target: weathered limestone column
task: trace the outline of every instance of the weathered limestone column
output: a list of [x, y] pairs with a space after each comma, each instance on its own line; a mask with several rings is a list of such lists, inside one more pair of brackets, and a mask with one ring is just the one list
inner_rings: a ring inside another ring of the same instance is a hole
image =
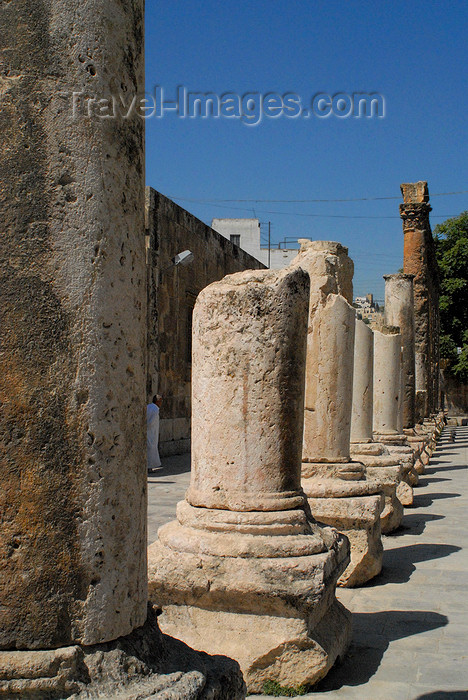
[[403, 183], [401, 187], [404, 202], [400, 206], [400, 215], [403, 221], [404, 243], [404, 272], [414, 275], [415, 356], [416, 421], [420, 422], [425, 417], [432, 413], [438, 400], [438, 373], [439, 369], [438, 350], [438, 324], [435, 318], [438, 313], [438, 287], [437, 272], [429, 216], [431, 210], [427, 182], [421, 181], [416, 183]]
[[383, 497], [374, 483], [367, 481], [364, 465], [350, 458], [350, 431], [352, 399], [355, 311], [349, 302], [340, 292], [344, 291], [352, 300], [352, 283], [353, 265], [346, 248], [335, 242], [301, 240], [301, 251], [291, 265], [301, 267], [309, 273], [311, 279], [305, 396], [304, 430], [302, 462], [302, 483], [313, 514], [319, 521], [335, 526], [351, 540], [351, 563], [339, 581], [340, 585], [358, 586], [381, 571], [382, 555], [380, 516], [383, 507]]
[[109, 98], [118, 90], [131, 99], [144, 91], [143, 1], [18, 0], [0, 5], [1, 126], [4, 140], [0, 155], [1, 284], [0, 373], [0, 696], [62, 698], [82, 692], [88, 697], [89, 683], [106, 683], [106, 697], [120, 695], [139, 676], [127, 674], [128, 667], [141, 669], [149, 693], [152, 664], [137, 656], [138, 638], [155, 644], [151, 651], [157, 656], [161, 636], [151, 613], [152, 625], [142, 627], [147, 621], [145, 397], [146, 311], [144, 229], [144, 121], [139, 118], [101, 118], [83, 108], [74, 111], [74, 92], [79, 100]]
[[351, 455], [365, 465], [367, 478], [377, 483], [385, 496], [385, 506], [380, 517], [382, 532], [386, 534], [398, 528], [403, 516], [403, 509], [402, 502], [398, 499], [397, 492], [407, 491], [406, 485], [402, 486], [403, 476], [402, 470], [397, 459], [390, 456], [388, 451], [384, 445], [373, 441], [373, 384], [374, 342], [372, 329], [361, 320], [356, 318], [355, 327], [354, 364], [353, 379], [353, 397], [351, 427], [351, 442], [350, 449]]
[[[73, 117], [73, 91], [108, 97], [115, 76], [133, 95], [143, 88], [143, 2], [93, 4], [52, 0], [47, 4], [21, 1], [3, 4], [0, 13], [4, 41], [1, 121], [6, 144], [0, 156], [2, 238], [1, 419], [1, 558], [2, 562], [0, 648], [50, 648], [70, 644], [95, 644], [126, 635], [145, 622], [147, 597], [145, 543], [146, 523], [144, 456], [145, 272], [144, 247], [144, 132], [142, 119], [125, 120]], [[128, 52], [134, 54], [134, 65], [128, 65]]]
[[414, 458], [413, 451], [408, 445], [406, 437], [401, 428], [402, 422], [401, 418], [402, 408], [401, 395], [402, 387], [401, 360], [402, 356], [401, 347], [401, 335], [397, 327], [381, 326], [374, 330], [374, 398], [373, 429], [375, 441], [384, 444], [392, 456], [397, 456], [402, 463], [409, 484], [414, 485], [418, 483], [418, 476], [414, 469]]
[[404, 443], [405, 437], [399, 430], [399, 419], [401, 380], [401, 335], [398, 328], [383, 326], [378, 330], [374, 330], [374, 425], [374, 434], [378, 440], [384, 441], [389, 440], [391, 444]]
[[228, 276], [202, 290], [195, 305], [193, 327], [193, 374], [192, 475], [186, 500], [178, 504], [177, 520], [160, 528], [158, 541], [149, 547], [151, 600], [164, 608], [160, 621], [161, 629], [201, 650], [229, 655], [240, 663], [250, 692], [260, 692], [268, 679], [290, 686], [316, 682], [323, 677], [346, 648], [350, 637], [350, 615], [335, 598], [336, 581], [349, 562], [348, 541], [332, 529], [320, 527], [310, 518], [300, 480], [309, 279], [302, 269], [279, 270], [249, 271]]
[[361, 320], [356, 318], [355, 329], [355, 337], [353, 383], [353, 395], [350, 440], [351, 444], [370, 443], [373, 439], [372, 427], [373, 423], [373, 370], [374, 358], [373, 335], [372, 329]]
[[385, 319], [387, 325], [399, 327], [402, 337], [402, 360], [401, 367], [403, 384], [400, 399], [402, 403], [400, 432], [405, 433], [408, 445], [412, 448], [415, 459], [415, 471], [419, 474], [424, 473], [424, 467], [420, 457], [424, 449], [424, 441], [421, 440], [421, 436], [416, 434], [414, 429], [416, 417], [415, 400], [415, 357], [414, 334], [414, 302], [413, 283], [414, 275], [400, 274], [384, 276], [386, 282], [385, 293]]
[[413, 284], [414, 274], [394, 274], [392, 275], [384, 275], [385, 283], [385, 325], [400, 328], [402, 348], [403, 393], [402, 397], [403, 407], [403, 428], [412, 428], [415, 423], [415, 355], [414, 332], [414, 301]]

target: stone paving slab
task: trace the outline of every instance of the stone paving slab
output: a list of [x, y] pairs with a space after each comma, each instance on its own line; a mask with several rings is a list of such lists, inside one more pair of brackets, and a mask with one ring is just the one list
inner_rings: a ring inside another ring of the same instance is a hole
[[157, 532], [160, 526], [176, 518], [176, 503], [183, 500], [190, 481], [190, 454], [169, 456], [161, 459], [162, 467], [148, 475], [148, 545], [157, 539]]
[[[352, 645], [345, 660], [331, 671], [314, 692], [302, 697], [323, 700], [345, 699], [350, 700], [468, 700], [468, 427], [458, 427], [456, 443], [448, 443], [445, 432], [416, 492], [416, 506], [406, 509], [402, 526], [396, 534], [384, 538], [384, 569], [378, 577], [360, 589], [338, 589], [338, 597], [353, 613], [354, 632]], [[164, 459], [162, 470], [148, 478], [149, 504], [149, 542], [154, 541], [159, 526], [175, 517], [175, 504], [183, 497], [190, 480], [190, 456], [184, 455]], [[254, 695], [251, 700], [267, 700], [268, 696]]]

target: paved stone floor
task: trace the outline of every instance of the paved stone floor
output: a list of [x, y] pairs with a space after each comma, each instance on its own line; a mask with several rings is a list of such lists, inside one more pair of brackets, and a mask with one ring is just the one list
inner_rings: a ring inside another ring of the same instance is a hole
[[190, 481], [190, 454], [167, 457], [161, 459], [162, 467], [148, 475], [148, 545], [157, 539], [157, 531], [160, 526], [176, 517], [176, 503], [183, 500]]
[[[366, 586], [355, 590], [338, 589], [338, 597], [353, 613], [354, 632], [352, 645], [343, 663], [335, 667], [309, 697], [318, 700], [340, 698], [366, 700], [431, 700], [468, 699], [468, 427], [458, 427], [456, 443], [449, 443], [447, 429], [416, 491], [414, 507], [406, 509], [402, 528], [392, 536], [384, 537], [384, 567], [382, 573]], [[163, 467], [157, 475], [149, 477], [149, 541], [153, 541], [160, 524], [174, 517], [176, 501], [182, 498], [189, 481], [189, 455], [163, 459]], [[255, 695], [251, 699], [267, 697]]]

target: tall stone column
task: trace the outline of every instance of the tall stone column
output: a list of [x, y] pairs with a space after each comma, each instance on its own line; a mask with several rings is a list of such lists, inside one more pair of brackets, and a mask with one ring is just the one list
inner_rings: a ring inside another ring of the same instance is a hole
[[401, 335], [398, 328], [382, 326], [380, 330], [374, 330], [374, 421], [373, 426], [374, 434], [378, 440], [387, 441], [391, 444], [404, 443], [405, 437], [399, 429], [400, 394], [401, 390]]
[[150, 547], [150, 598], [164, 609], [160, 618], [161, 629], [199, 649], [232, 657], [240, 663], [250, 692], [260, 692], [268, 679], [290, 686], [316, 682], [324, 676], [347, 646], [350, 632], [349, 613], [335, 600], [335, 583], [349, 561], [348, 542], [334, 530], [320, 527], [309, 517], [300, 479], [309, 280], [302, 269], [277, 271], [248, 271], [228, 276], [204, 289], [196, 301], [193, 320], [193, 373], [192, 474], [186, 500], [177, 505], [177, 520], [160, 528], [158, 541]]
[[414, 469], [414, 454], [412, 449], [408, 444], [406, 436], [402, 431], [402, 403], [401, 399], [402, 385], [402, 378], [401, 367], [402, 363], [401, 334], [398, 327], [382, 326], [374, 330], [374, 397], [373, 428], [375, 441], [384, 444], [392, 456], [397, 456], [404, 466], [409, 485], [414, 485], [418, 484], [418, 476]]
[[355, 332], [354, 364], [353, 377], [353, 397], [350, 439], [352, 443], [370, 443], [373, 439], [372, 427], [373, 423], [373, 368], [374, 358], [373, 335], [372, 329], [361, 320], [356, 319]]
[[414, 329], [414, 302], [413, 283], [414, 275], [407, 274], [384, 275], [385, 283], [385, 321], [386, 325], [400, 328], [402, 347], [403, 392], [402, 397], [403, 407], [403, 428], [413, 428], [415, 421], [415, 352]]
[[402, 484], [403, 480], [402, 469], [397, 459], [390, 456], [386, 447], [373, 441], [373, 387], [374, 341], [372, 329], [361, 320], [356, 318], [355, 332], [352, 417], [351, 422], [351, 438], [350, 451], [353, 458], [362, 462], [366, 467], [367, 478], [377, 483], [385, 496], [385, 506], [380, 518], [382, 532], [386, 534], [398, 528], [403, 516], [403, 507], [398, 495], [406, 502], [412, 502], [412, 493], [408, 494], [408, 487]]
[[415, 356], [416, 421], [420, 422], [434, 410], [438, 404], [438, 374], [439, 370], [438, 347], [438, 276], [429, 217], [431, 209], [427, 182], [422, 181], [415, 183], [403, 183], [401, 187], [404, 202], [400, 206], [400, 215], [403, 221], [404, 243], [404, 273], [414, 275]]
[[340, 580], [340, 585], [360, 585], [380, 572], [382, 560], [380, 516], [383, 506], [383, 498], [375, 484], [367, 481], [364, 465], [350, 458], [350, 433], [352, 402], [355, 311], [351, 305], [353, 265], [346, 248], [335, 242], [301, 240], [301, 251], [291, 265], [301, 267], [309, 273], [311, 281], [310, 291], [302, 465], [302, 483], [314, 516], [320, 521], [335, 526], [351, 540], [351, 562]]
[[[3, 522], [0, 537], [2, 558], [0, 648], [47, 648], [76, 643], [89, 645], [127, 635], [146, 620], [146, 492], [144, 466], [145, 321], [144, 182], [144, 132], [142, 120], [99, 119], [73, 114], [73, 92], [108, 97], [116, 79], [131, 95], [143, 90], [143, 2], [66, 2], [55, 0], [46, 3], [21, 1], [3, 4], [0, 13], [4, 41], [1, 121], [6, 145], [0, 154], [2, 245], [1, 410], [1, 503]], [[133, 66], [128, 63], [129, 52], [134, 56]]]
[[152, 615], [153, 628], [143, 627], [147, 620], [145, 393], [146, 306], [144, 216], [144, 121], [138, 117], [102, 116], [103, 101], [118, 93], [130, 101], [144, 91], [143, 1], [18, 0], [0, 5], [1, 125], [4, 140], [0, 155], [1, 285], [0, 372], [0, 696], [66, 698], [72, 693], [95, 697], [89, 683], [106, 682], [106, 697], [116, 697], [131, 680], [126, 668], [140, 668], [149, 692], [151, 669], [137, 653], [139, 638], [154, 642], [151, 652], [157, 655], [161, 638]]

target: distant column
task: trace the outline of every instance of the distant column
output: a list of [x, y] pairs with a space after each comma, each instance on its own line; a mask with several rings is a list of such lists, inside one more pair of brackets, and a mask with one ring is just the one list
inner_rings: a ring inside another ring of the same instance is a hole
[[404, 243], [404, 273], [414, 275], [415, 344], [415, 382], [416, 398], [415, 416], [418, 423], [438, 407], [438, 374], [439, 370], [438, 345], [438, 276], [429, 217], [431, 209], [427, 182], [421, 181], [414, 183], [403, 183], [401, 187], [404, 202], [400, 206], [400, 215], [403, 221]]
[[373, 421], [373, 377], [374, 349], [373, 330], [361, 320], [356, 318], [355, 335], [352, 416], [351, 421], [351, 443], [372, 443], [373, 435], [372, 429]]
[[402, 344], [402, 371], [403, 391], [402, 396], [403, 428], [410, 428], [414, 426], [415, 420], [415, 351], [414, 328], [414, 305], [413, 282], [414, 276], [409, 274], [384, 275], [385, 283], [385, 321], [386, 325], [400, 328]]
[[399, 414], [400, 406], [401, 378], [401, 335], [398, 329], [390, 327], [382, 327], [381, 330], [374, 330], [374, 357], [374, 434], [377, 440], [405, 438], [401, 435]]

